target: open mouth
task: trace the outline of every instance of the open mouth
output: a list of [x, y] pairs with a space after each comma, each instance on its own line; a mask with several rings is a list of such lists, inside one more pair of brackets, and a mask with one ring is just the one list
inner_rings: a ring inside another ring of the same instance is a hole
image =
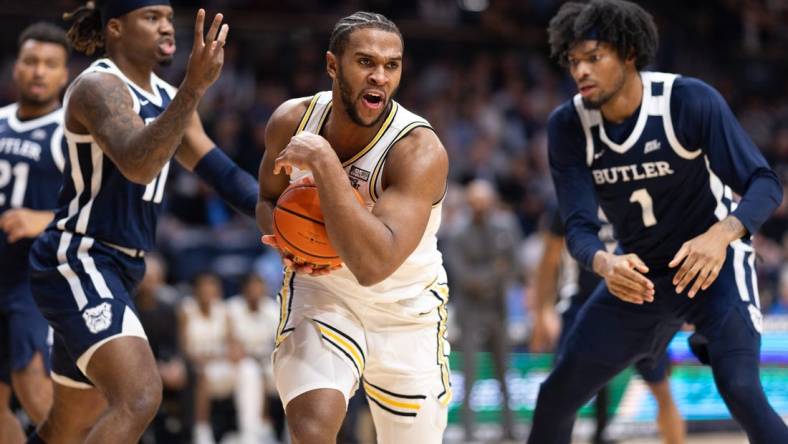
[[593, 91], [595, 87], [594, 85], [584, 85], [579, 88], [581, 95], [586, 95]]
[[158, 47], [161, 53], [167, 56], [171, 56], [174, 54], [175, 50], [175, 45], [174, 41], [167, 39], [169, 40], [160, 41]]
[[369, 108], [374, 109], [378, 109], [382, 107], [384, 102], [384, 98], [383, 94], [375, 91], [370, 91], [362, 95], [362, 100], [365, 105]]

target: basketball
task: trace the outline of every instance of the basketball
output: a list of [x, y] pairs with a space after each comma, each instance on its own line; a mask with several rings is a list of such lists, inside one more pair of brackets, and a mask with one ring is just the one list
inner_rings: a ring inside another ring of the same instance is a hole
[[[282, 193], [277, 201], [273, 214], [273, 228], [281, 249], [304, 262], [319, 265], [333, 266], [340, 265], [342, 261], [329, 240], [323, 220], [323, 216], [316, 186], [312, 184], [293, 184]], [[363, 204], [363, 197], [354, 189], [355, 196], [359, 202]]]

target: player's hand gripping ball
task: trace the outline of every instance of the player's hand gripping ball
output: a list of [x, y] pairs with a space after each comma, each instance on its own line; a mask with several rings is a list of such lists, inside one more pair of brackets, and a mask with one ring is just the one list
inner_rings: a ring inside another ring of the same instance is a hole
[[[285, 253], [292, 256], [298, 262], [320, 266], [335, 267], [341, 265], [342, 261], [329, 240], [323, 219], [317, 188], [313, 183], [299, 181], [291, 185], [280, 195], [273, 213], [273, 228], [278, 247]], [[355, 196], [359, 203], [364, 204], [363, 197], [354, 189]]]

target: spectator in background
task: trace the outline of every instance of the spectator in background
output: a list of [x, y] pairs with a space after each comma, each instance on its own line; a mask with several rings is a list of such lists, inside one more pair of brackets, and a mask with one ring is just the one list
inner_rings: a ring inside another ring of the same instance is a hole
[[221, 284], [217, 275], [205, 272], [197, 275], [193, 281], [193, 296], [185, 298], [181, 305], [179, 326], [187, 356], [197, 375], [194, 410], [195, 415], [194, 444], [210, 444], [214, 442], [213, 432], [210, 421], [211, 398], [229, 394], [232, 389], [232, 375], [227, 371], [228, 339], [228, 329], [226, 309], [223, 297]]
[[237, 401], [244, 404], [245, 408], [239, 410], [239, 419], [240, 429], [259, 438], [263, 436], [268, 440], [272, 435], [271, 426], [268, 422], [262, 423], [265, 395], [276, 394], [271, 367], [271, 359], [279, 314], [278, 304], [270, 295], [265, 282], [257, 274], [248, 274], [242, 283], [241, 294], [228, 299], [227, 305], [232, 335], [238, 342], [242, 358], [236, 363], [239, 380], [246, 381]]
[[471, 406], [472, 389], [476, 378], [476, 353], [482, 349], [481, 343], [489, 341], [496, 377], [500, 384], [502, 403], [503, 439], [514, 440], [513, 419], [509, 406], [509, 392], [505, 383], [509, 346], [506, 318], [507, 314], [505, 297], [507, 284], [516, 277], [517, 264], [516, 250], [523, 238], [515, 217], [511, 212], [499, 208], [497, 194], [491, 182], [476, 179], [466, 187], [466, 198], [471, 213], [446, 242], [446, 262], [453, 279], [453, 289], [457, 303], [457, 314], [460, 326], [464, 377], [463, 420], [466, 441], [474, 440], [475, 418]]
[[188, 367], [178, 343], [177, 317], [175, 308], [179, 295], [175, 289], [165, 284], [166, 271], [164, 262], [158, 255], [148, 254], [145, 258], [145, 274], [136, 291], [135, 300], [140, 321], [146, 334], [157, 363], [163, 386], [163, 399], [159, 411], [142, 440], [149, 443], [152, 438], [156, 443], [186, 442], [190, 440], [193, 417], [192, 407], [193, 401], [193, 384], [194, 376]]
[[211, 423], [211, 412], [212, 402], [233, 396], [239, 427], [241, 444], [257, 443], [261, 433], [262, 405], [262, 380], [260, 367], [254, 359], [246, 356], [242, 343], [234, 335], [236, 330], [232, 325], [237, 319], [231, 320], [229, 304], [224, 301], [221, 282], [217, 275], [204, 271], [195, 277], [193, 283], [193, 297], [184, 299], [181, 308], [181, 320], [180, 325], [187, 354], [196, 372], [194, 444], [213, 444], [215, 433]]

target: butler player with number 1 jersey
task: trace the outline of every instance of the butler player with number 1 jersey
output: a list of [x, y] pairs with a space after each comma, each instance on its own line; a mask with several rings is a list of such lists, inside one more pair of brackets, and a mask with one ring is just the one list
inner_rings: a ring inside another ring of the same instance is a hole
[[[580, 92], [553, 112], [548, 123], [549, 159], [570, 252], [580, 264], [605, 278], [578, 315], [554, 370], [540, 388], [529, 443], [569, 443], [576, 410], [591, 398], [595, 391], [632, 362], [659, 357], [676, 331], [687, 321], [708, 340], [708, 352], [717, 387], [731, 412], [753, 443], [788, 442], [788, 429], [767, 401], [759, 376], [761, 317], [754, 264], [755, 256], [750, 238], [782, 200], [781, 184], [753, 142], [748, 137], [719, 93], [703, 81], [674, 74], [645, 71], [657, 52], [657, 32], [652, 17], [637, 4], [621, 0], [593, 0], [587, 3], [566, 2], [551, 21], [549, 30], [552, 53], [567, 67]], [[608, 253], [598, 235], [597, 206], [607, 215], [622, 251]]]

